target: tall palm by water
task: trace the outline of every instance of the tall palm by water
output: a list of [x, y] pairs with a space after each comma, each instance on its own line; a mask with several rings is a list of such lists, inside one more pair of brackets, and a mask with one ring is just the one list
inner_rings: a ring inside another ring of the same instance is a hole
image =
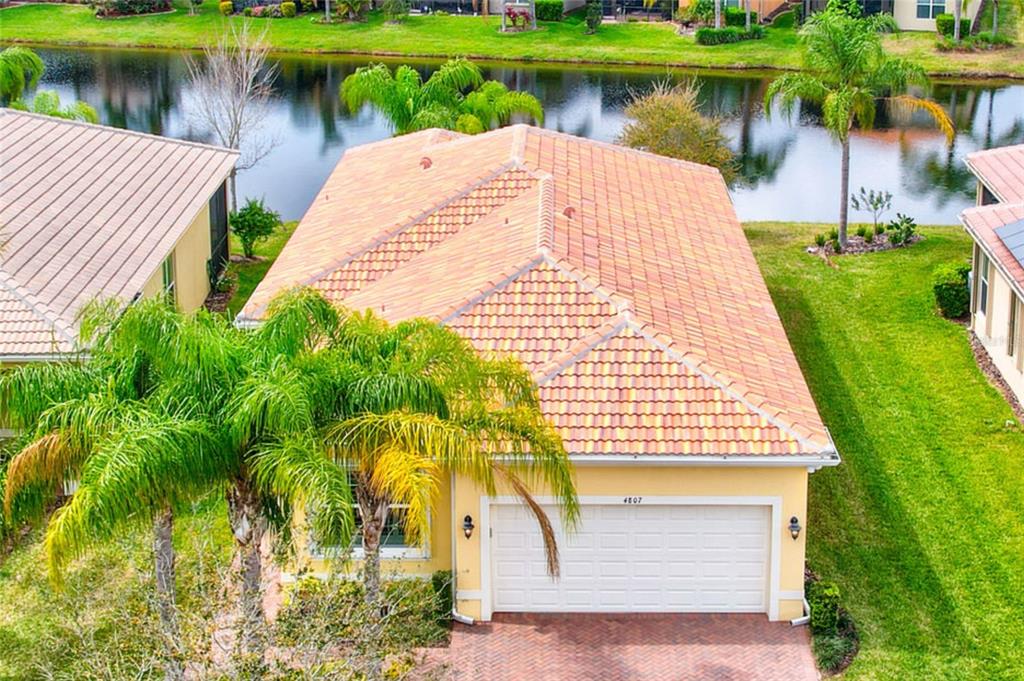
[[846, 246], [849, 200], [850, 134], [855, 125], [865, 130], [873, 127], [879, 102], [884, 101], [895, 111], [925, 111], [952, 143], [954, 135], [953, 123], [942, 107], [934, 101], [908, 93], [912, 85], [927, 86], [928, 80], [922, 68], [903, 59], [890, 58], [884, 51], [877, 23], [872, 17], [853, 17], [843, 9], [830, 5], [828, 9], [811, 17], [800, 31], [804, 52], [805, 71], [786, 74], [774, 80], [769, 86], [765, 96], [766, 115], [770, 115], [772, 105], [777, 99], [785, 112], [790, 113], [800, 100], [821, 106], [825, 126], [842, 146], [839, 224], [839, 242]]
[[461, 58], [448, 61], [423, 82], [419, 72], [408, 66], [399, 66], [394, 73], [383, 63], [359, 68], [344, 80], [340, 94], [350, 110], [357, 111], [368, 104], [385, 116], [398, 135], [434, 127], [449, 129], [469, 134], [475, 134], [506, 125], [514, 115], [522, 115], [539, 124], [543, 122], [543, 109], [537, 98], [528, 93], [510, 90], [498, 81], [485, 81], [478, 66]]

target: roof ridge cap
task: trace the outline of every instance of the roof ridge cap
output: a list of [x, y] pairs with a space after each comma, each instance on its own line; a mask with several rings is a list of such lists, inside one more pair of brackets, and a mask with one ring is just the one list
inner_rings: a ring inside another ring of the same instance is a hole
[[499, 278], [478, 289], [462, 299], [457, 303], [442, 311], [437, 316], [441, 324], [445, 324], [456, 319], [484, 299], [530, 271], [543, 262], [543, 255], [535, 254], [528, 259], [504, 270]]
[[[644, 324], [628, 321], [627, 326], [650, 343], [665, 352], [668, 356], [684, 365], [712, 386], [721, 390], [731, 398], [739, 402], [774, 426], [792, 437], [802, 446], [815, 451], [829, 451], [833, 446], [830, 441], [823, 447], [814, 441], [812, 431], [779, 416], [783, 411], [775, 409], [775, 413], [769, 412], [763, 400], [756, 401], [752, 399], [743, 383], [730, 377], [728, 383], [715, 374], [721, 373], [718, 369], [705, 368], [702, 364], [711, 364], [706, 358], [696, 363], [687, 358], [685, 354], [671, 346], [646, 329]], [[824, 438], [829, 439], [826, 431]]]
[[588, 291], [613, 307], [617, 313], [628, 319], [632, 319], [633, 311], [633, 304], [632, 300], [605, 286], [581, 270], [572, 265], [565, 260], [546, 252], [542, 252], [545, 262], [565, 276], [571, 279]]
[[155, 140], [186, 146], [198, 148], [239, 156], [241, 151], [216, 145], [177, 138], [146, 133], [126, 128], [121, 128], [113, 126], [76, 120], [59, 118], [42, 114], [3, 107], [0, 111], [0, 115], [24, 116], [58, 124], [105, 130], [115, 133]]
[[13, 295], [34, 314], [52, 327], [68, 342], [74, 346], [77, 342], [76, 335], [70, 325], [59, 315], [24, 286], [18, 283], [12, 274], [0, 266], [0, 286], [8, 291]]
[[628, 327], [629, 320], [622, 315], [617, 314], [611, 317], [596, 330], [584, 336], [578, 338], [564, 351], [549, 361], [535, 372], [535, 382], [539, 386], [552, 380], [592, 351], [596, 346], [605, 341], [616, 336]]

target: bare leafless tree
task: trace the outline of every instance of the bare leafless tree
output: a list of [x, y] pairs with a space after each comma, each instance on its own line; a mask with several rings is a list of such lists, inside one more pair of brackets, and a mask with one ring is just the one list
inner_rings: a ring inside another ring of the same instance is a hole
[[266, 39], [267, 28], [257, 31], [246, 18], [240, 22], [231, 22], [215, 43], [205, 46], [201, 59], [187, 58], [189, 77], [195, 100], [188, 114], [195, 124], [207, 130], [221, 146], [239, 150], [241, 156], [230, 176], [231, 211], [237, 211], [236, 172], [253, 167], [275, 147], [278, 140], [264, 129], [277, 70], [276, 64], [268, 64], [269, 45]]

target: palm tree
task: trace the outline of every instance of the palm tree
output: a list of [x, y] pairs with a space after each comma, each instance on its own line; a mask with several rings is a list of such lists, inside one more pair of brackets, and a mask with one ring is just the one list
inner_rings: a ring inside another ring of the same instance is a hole
[[154, 570], [158, 611], [167, 648], [166, 676], [173, 679], [185, 678], [180, 658], [181, 642], [175, 604], [175, 561], [173, 545], [173, 509], [204, 491], [220, 477], [218, 457], [224, 448], [201, 412], [201, 396], [186, 391], [186, 378], [208, 368], [209, 362], [187, 366], [180, 360], [201, 356], [193, 352], [167, 352], [180, 347], [180, 317], [162, 300], [153, 299], [131, 306], [122, 313], [116, 304], [95, 304], [86, 311], [82, 325], [83, 343], [89, 347], [89, 362], [27, 365], [0, 376], [0, 409], [14, 427], [26, 431], [27, 443], [7, 465], [4, 492], [5, 517], [24, 518], [41, 514], [53, 494], [73, 483], [78, 483], [70, 502], [56, 510], [48, 522], [44, 543], [53, 581], [59, 585], [64, 567], [90, 545], [109, 538], [117, 528], [141, 516], [152, 519], [154, 531]]
[[408, 66], [399, 66], [393, 74], [385, 64], [378, 64], [360, 68], [346, 78], [341, 89], [341, 97], [353, 112], [369, 104], [385, 116], [399, 135], [434, 127], [444, 128], [474, 134], [506, 125], [514, 115], [524, 115], [541, 124], [544, 119], [541, 103], [529, 93], [511, 91], [498, 81], [485, 81], [478, 66], [460, 58], [447, 61], [424, 82], [416, 70]]
[[[295, 460], [313, 450], [351, 482], [360, 521], [366, 601], [376, 603], [380, 592], [380, 545], [392, 504], [406, 507], [401, 520], [408, 541], [424, 542], [428, 532], [428, 514], [444, 476], [453, 473], [473, 479], [492, 495], [500, 485], [520, 497], [535, 514], [544, 538], [550, 573], [558, 574], [558, 553], [550, 520], [529, 493], [528, 482], [541, 481], [559, 498], [564, 522], [571, 528], [579, 517], [572, 467], [557, 433], [543, 418], [533, 380], [518, 361], [482, 358], [472, 345], [452, 331], [425, 319], [391, 325], [370, 313], [350, 315], [336, 309], [316, 293], [300, 290], [289, 295], [304, 299], [322, 327], [323, 346], [315, 358], [324, 373], [314, 384], [335, 398], [316, 397], [325, 406], [311, 427], [270, 445], [256, 457], [256, 478], [285, 498], [304, 495], [317, 501], [312, 517], [316, 534], [326, 530], [334, 539], [351, 534], [354, 519], [337, 512], [346, 509], [336, 491], [317, 489], [315, 480], [282, 472], [296, 469]], [[319, 502], [334, 495], [340, 501], [325, 513]]]
[[46, 90], [36, 92], [30, 106], [18, 98], [11, 102], [11, 108], [69, 120], [75, 120], [92, 123], [99, 123], [99, 118], [95, 109], [87, 103], [80, 101], [75, 101], [72, 105], [62, 106], [57, 92]]
[[722, 0], [715, 0], [714, 5], [714, 28], [719, 29], [722, 27]]
[[927, 77], [920, 67], [905, 60], [890, 58], [884, 52], [875, 22], [870, 18], [854, 18], [841, 11], [830, 8], [809, 18], [799, 33], [804, 46], [805, 71], [783, 75], [772, 82], [765, 94], [766, 115], [770, 115], [773, 102], [778, 98], [784, 112], [790, 113], [798, 101], [812, 102], [822, 107], [825, 128], [839, 141], [842, 147], [839, 227], [839, 242], [845, 247], [847, 239], [847, 215], [849, 199], [849, 135], [855, 124], [864, 130], [873, 126], [879, 100], [892, 107], [908, 111], [919, 110], [928, 113], [951, 143], [955, 134], [951, 120], [941, 106], [933, 101], [908, 94], [907, 89], [911, 84], [927, 85]]
[[34, 87], [39, 80], [44, 70], [44, 64], [37, 54], [28, 48], [16, 46], [12, 46], [0, 51], [0, 103], [8, 103], [20, 98], [26, 87]]

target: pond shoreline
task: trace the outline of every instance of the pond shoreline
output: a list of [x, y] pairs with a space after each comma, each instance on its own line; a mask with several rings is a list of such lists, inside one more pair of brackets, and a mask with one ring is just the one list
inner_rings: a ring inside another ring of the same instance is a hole
[[[593, 67], [610, 66], [632, 68], [647, 68], [666, 67], [700, 71], [745, 74], [776, 74], [802, 71], [795, 67], [755, 64], [710, 65], [681, 61], [677, 62], [630, 60], [609, 60], [597, 61], [581, 59], [537, 58], [519, 56], [511, 57], [467, 53], [458, 55], [475, 61], [499, 64], [509, 64]], [[405, 52], [378, 50], [354, 50], [323, 48], [305, 48], [291, 49], [275, 45], [271, 49], [271, 54], [284, 55], [374, 57], [391, 60], [402, 58], [443, 62], [453, 55], [433, 52]], [[56, 41], [42, 42], [27, 40], [7, 39], [0, 41], [0, 45], [19, 45], [36, 48], [81, 48], [189, 51], [202, 51], [203, 45], [186, 47], [155, 44], [132, 44], [83, 41]], [[1001, 72], [947, 71], [928, 72], [928, 77], [947, 82], [986, 84], [997, 82], [1024, 82], [1024, 75]]]
[[[563, 66], [726, 70], [735, 73], [800, 71], [802, 64], [797, 36], [792, 29], [772, 28], [763, 40], [711, 47], [696, 45], [691, 38], [679, 35], [674, 24], [663, 22], [608, 22], [595, 37], [583, 35], [583, 26], [571, 19], [541, 25], [535, 32], [498, 34], [494, 17], [411, 15], [401, 24], [387, 24], [382, 16], [373, 13], [364, 22], [310, 23], [309, 16], [263, 22], [272, 51], [283, 54], [363, 57], [383, 59], [439, 60], [456, 56], [497, 63]], [[191, 16], [181, 9], [184, 0], [174, 0], [175, 13], [126, 18], [113, 23], [96, 20], [85, 6], [48, 3], [28, 3], [3, 7], [4, 36], [0, 43], [46, 47], [198, 50], [236, 17], [222, 17], [208, 0]], [[933, 78], [942, 79], [1024, 81], [1024, 46], [982, 54], [937, 54], [934, 35], [905, 31], [885, 39], [886, 52], [918, 64]]]

